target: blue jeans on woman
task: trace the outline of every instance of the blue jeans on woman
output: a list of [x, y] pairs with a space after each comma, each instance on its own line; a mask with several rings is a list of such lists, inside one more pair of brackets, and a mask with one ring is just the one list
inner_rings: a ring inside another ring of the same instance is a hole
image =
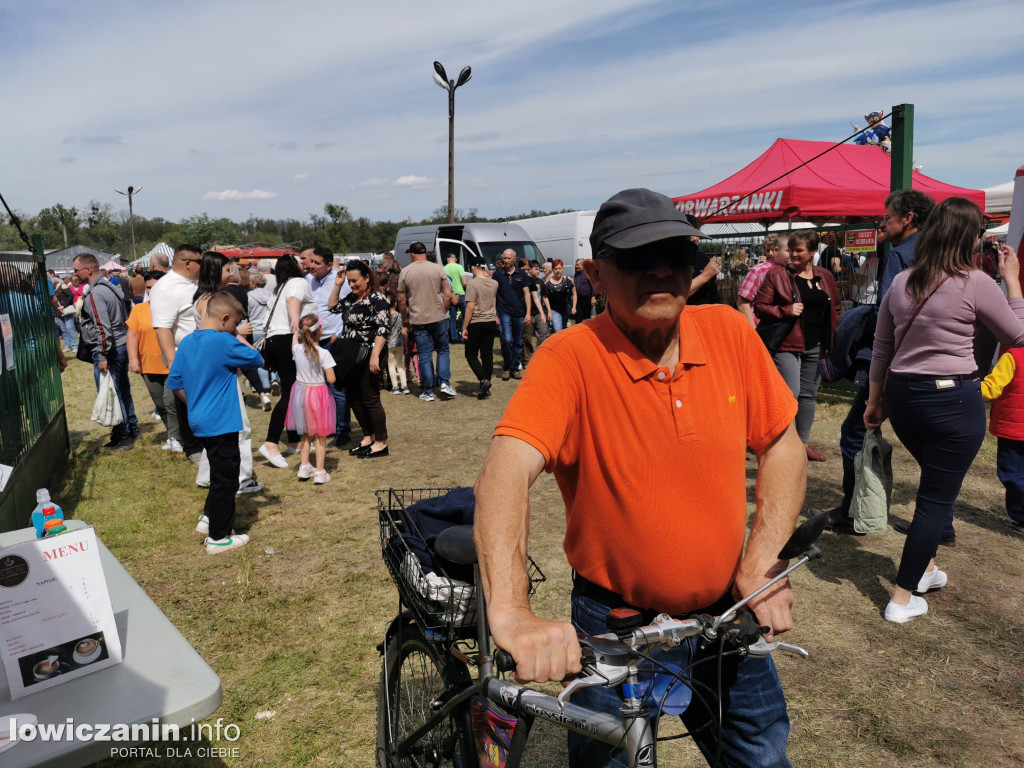
[[77, 351], [78, 343], [78, 339], [75, 314], [67, 316], [58, 316], [58, 322], [66, 351], [73, 353]]
[[[789, 722], [784, 694], [771, 658], [738, 657], [734, 655], [722, 659], [722, 765], [750, 768], [787, 768], [791, 765], [786, 756]], [[711, 660], [717, 653], [717, 643], [702, 649], [695, 637], [672, 649], [652, 651], [651, 655], [663, 664], [671, 664], [683, 669], [693, 664], [691, 675], [717, 693], [717, 663]], [[573, 768], [599, 768], [628, 765], [625, 750], [570, 731], [569, 736], [569, 765]], [[709, 763], [714, 760], [717, 748], [715, 727], [702, 728], [713, 716], [695, 694], [681, 719]], [[574, 587], [571, 598], [573, 626], [587, 634], [596, 635], [608, 632], [605, 620], [609, 607], [583, 595]], [[618, 689], [597, 686], [578, 690], [572, 697], [573, 704], [616, 715], [623, 702]], [[709, 706], [718, 711], [712, 696], [700, 689]], [[723, 601], [721, 610], [728, 608], [732, 601]], [[641, 662], [640, 669], [650, 668], [649, 662]]]
[[978, 377], [971, 375], [939, 376], [918, 376], [890, 374], [885, 393], [890, 422], [897, 436], [918, 463], [921, 473], [913, 520], [908, 532], [896, 580], [897, 586], [914, 591], [936, 551], [944, 529], [951, 527], [955, 503], [965, 477], [984, 440], [986, 416]]
[[566, 326], [567, 314], [556, 310], [551, 310], [550, 314], [551, 318], [551, 332], [554, 333], [563, 330]]

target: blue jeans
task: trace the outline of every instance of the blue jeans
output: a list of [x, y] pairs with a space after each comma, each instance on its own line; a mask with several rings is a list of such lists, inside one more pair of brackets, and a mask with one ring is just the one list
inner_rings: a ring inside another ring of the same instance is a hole
[[[347, 399], [347, 391], [345, 387], [339, 389], [331, 385], [330, 390], [334, 399], [336, 408], [336, 419], [335, 436], [337, 440], [344, 440], [349, 438], [350, 434], [350, 414]], [[321, 339], [320, 346], [329, 351], [331, 346], [329, 337]]]
[[[112, 427], [110, 440], [116, 442], [129, 435], [135, 435], [138, 431], [138, 422], [130, 389], [127, 349], [127, 345], [121, 345], [116, 348], [114, 355], [106, 359], [108, 370], [112, 378], [119, 403], [122, 409], [123, 419], [122, 423]], [[94, 349], [92, 353], [94, 365], [94, 380], [98, 391], [99, 387], [100, 371], [98, 365], [101, 358], [100, 353]]]
[[[964, 479], [984, 440], [986, 414], [978, 377], [960, 376], [934, 376], [929, 378], [890, 374], [885, 393], [890, 421], [897, 436], [918, 463], [921, 471], [913, 519], [905, 542], [896, 582], [902, 589], [915, 590], [931, 559], [935, 556], [943, 530], [950, 527], [956, 501]], [[938, 383], [950, 381], [952, 385], [939, 388]]]
[[554, 333], [563, 330], [566, 326], [567, 315], [555, 310], [551, 310], [551, 333]]
[[464, 294], [454, 294], [453, 292], [449, 313], [449, 337], [451, 343], [456, 343], [461, 340], [461, 331], [457, 321], [458, 313], [460, 308], [465, 312], [466, 298]]
[[65, 348], [68, 351], [73, 352], [77, 350], [78, 340], [76, 325], [76, 318], [73, 314], [69, 316], [58, 316], [58, 324], [61, 330]]
[[[750, 768], [785, 768], [791, 765], [786, 756], [789, 722], [784, 694], [772, 660], [768, 658], [726, 656], [722, 662], [722, 765]], [[717, 644], [700, 650], [696, 639], [692, 638], [674, 649], [654, 651], [651, 655], [664, 664], [673, 664], [683, 669], [695, 663], [691, 676], [717, 692], [717, 662], [698, 663], [715, 656]], [[569, 738], [569, 765], [573, 768], [601, 768], [628, 764], [625, 751], [570, 731]], [[610, 608], [574, 590], [571, 596], [573, 625], [585, 633], [594, 635], [608, 632], [604, 618]], [[623, 702], [618, 689], [597, 686], [580, 690], [572, 696], [573, 704], [616, 715]], [[709, 721], [711, 715], [695, 694], [681, 718], [688, 730], [694, 732]], [[709, 763], [713, 762], [717, 747], [715, 730], [709, 727], [694, 735], [695, 742]], [[710, 707], [715, 707], [712, 694], [701, 692]], [[638, 667], [650, 669], [649, 662], [642, 662]]]
[[517, 370], [521, 359], [524, 322], [524, 316], [516, 317], [506, 314], [499, 314], [501, 333], [501, 347], [503, 358], [503, 371], [513, 372]]
[[437, 378], [440, 383], [450, 383], [450, 359], [449, 348], [448, 319], [428, 324], [411, 326], [418, 353], [420, 380], [425, 394], [433, 394], [433, 387], [435, 379], [435, 373], [433, 361], [433, 351], [437, 351]]
[[999, 480], [1003, 483], [1006, 492], [1005, 496], [1006, 510], [1009, 517], [1019, 524], [1024, 525], [1024, 442], [1007, 438], [999, 437], [998, 441], [997, 456], [997, 473]]

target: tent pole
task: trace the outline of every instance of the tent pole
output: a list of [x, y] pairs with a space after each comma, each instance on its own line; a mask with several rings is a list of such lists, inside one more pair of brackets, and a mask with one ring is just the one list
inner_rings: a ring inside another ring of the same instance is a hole
[[892, 108], [891, 172], [890, 191], [894, 191], [912, 188], [914, 114], [914, 104], [901, 104]]

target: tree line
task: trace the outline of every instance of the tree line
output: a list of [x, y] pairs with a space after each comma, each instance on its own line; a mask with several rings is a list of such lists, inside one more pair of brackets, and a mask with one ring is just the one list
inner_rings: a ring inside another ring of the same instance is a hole
[[[187, 217], [175, 222], [160, 217], [148, 218], [136, 215], [134, 221], [136, 252], [141, 257], [161, 241], [173, 246], [182, 243], [190, 243], [202, 246], [257, 244], [270, 246], [286, 244], [326, 247], [337, 253], [380, 253], [392, 250], [399, 229], [410, 224], [406, 222], [373, 221], [365, 217], [354, 217], [346, 206], [335, 203], [325, 203], [322, 213], [312, 213], [307, 220], [250, 217], [247, 221], [236, 222], [224, 217], [214, 218], [205, 213]], [[26, 235], [41, 234], [45, 250], [79, 245], [120, 254], [126, 263], [132, 259], [131, 228], [127, 211], [114, 211], [110, 204], [92, 201], [83, 208], [55, 204], [31, 216], [16, 214]], [[26, 246], [10, 217], [5, 214], [0, 220], [0, 251], [25, 250]], [[456, 209], [456, 222], [506, 221], [506, 218], [490, 219], [478, 216], [477, 209]], [[447, 207], [443, 206], [434, 211], [432, 216], [414, 224], [423, 225], [447, 221]], [[510, 217], [514, 219], [550, 215], [546, 212], [535, 210]], [[551, 213], [571, 212], [565, 209]]]

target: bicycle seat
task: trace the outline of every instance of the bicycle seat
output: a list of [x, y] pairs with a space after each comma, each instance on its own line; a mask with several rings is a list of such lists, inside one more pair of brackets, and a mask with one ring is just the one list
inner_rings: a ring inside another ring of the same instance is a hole
[[472, 525], [456, 525], [443, 530], [436, 538], [433, 545], [435, 553], [448, 560], [459, 565], [469, 566], [474, 565], [477, 561]]

